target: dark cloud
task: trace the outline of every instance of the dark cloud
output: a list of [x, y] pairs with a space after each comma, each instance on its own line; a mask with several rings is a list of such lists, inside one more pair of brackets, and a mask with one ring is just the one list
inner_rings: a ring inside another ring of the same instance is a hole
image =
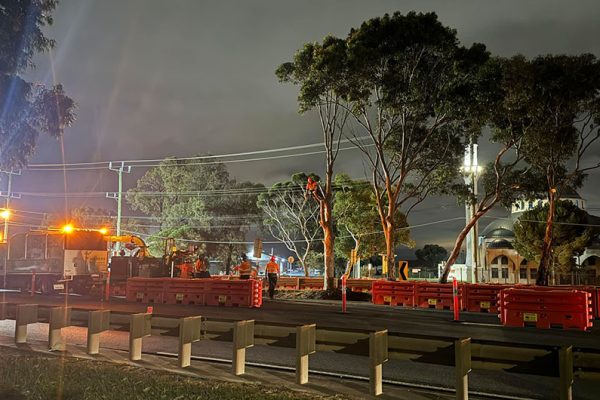
[[[318, 123], [314, 115], [298, 115], [295, 88], [278, 83], [274, 75], [275, 66], [285, 61], [305, 42], [319, 40], [328, 34], [342, 36], [368, 18], [395, 11], [436, 11], [444, 24], [456, 28], [462, 43], [483, 42], [495, 53], [506, 56], [521, 53], [531, 56], [547, 53], [600, 53], [599, 2], [595, 1], [422, 1], [369, 1], [355, 0], [267, 1], [61, 0], [55, 15], [55, 24], [48, 32], [58, 41], [53, 56], [56, 76], [79, 105], [78, 122], [65, 135], [67, 162], [183, 156], [209, 152], [214, 154], [272, 148], [318, 142], [321, 137]], [[270, 184], [300, 170], [320, 171], [321, 159], [317, 156], [232, 165], [231, 172], [240, 180], [254, 180]], [[411, 224], [463, 216], [463, 208], [452, 199], [430, 199], [410, 219]], [[69, 175], [69, 191], [115, 190], [115, 173], [82, 172]], [[62, 191], [61, 174], [27, 173], [15, 183], [18, 191]], [[438, 243], [449, 246], [461, 225], [460, 221], [413, 230], [419, 244]], [[43, 138], [35, 162], [60, 162], [60, 149], [56, 142]], [[357, 151], [349, 151], [341, 155], [339, 168], [361, 177], [364, 169]], [[39, 56], [32, 78], [49, 83], [52, 79], [47, 56]], [[22, 199], [23, 206], [60, 209], [62, 202]], [[597, 189], [586, 187], [583, 192], [593, 205], [600, 206]], [[126, 188], [134, 185], [139, 172], [125, 178]], [[494, 151], [484, 144], [482, 150], [483, 161]], [[113, 208], [108, 200], [85, 200]], [[435, 206], [452, 203], [444, 208]]]

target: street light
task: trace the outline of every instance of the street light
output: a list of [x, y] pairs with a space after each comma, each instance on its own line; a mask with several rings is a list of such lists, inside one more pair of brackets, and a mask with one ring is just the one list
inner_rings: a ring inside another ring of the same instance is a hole
[[[461, 169], [465, 183], [470, 189], [471, 199], [465, 203], [466, 223], [468, 224], [474, 216], [478, 192], [478, 180], [484, 169], [478, 165], [478, 154], [477, 156], [478, 144], [470, 142], [465, 148], [464, 161]], [[476, 222], [469, 232], [466, 239], [466, 250], [467, 256], [465, 262], [466, 265], [471, 264], [472, 272], [472, 282], [477, 284], [479, 280], [478, 271], [478, 246], [477, 242], [478, 230], [478, 225]]]
[[7, 208], [3, 208], [0, 212], [0, 218], [4, 219], [4, 229], [2, 234], [1, 241], [3, 243], [7, 242], [8, 236], [8, 221], [10, 217], [11, 213], [9, 209]]
[[62, 227], [62, 232], [68, 234], [73, 232], [74, 230], [74, 226], [72, 224], [68, 224]]

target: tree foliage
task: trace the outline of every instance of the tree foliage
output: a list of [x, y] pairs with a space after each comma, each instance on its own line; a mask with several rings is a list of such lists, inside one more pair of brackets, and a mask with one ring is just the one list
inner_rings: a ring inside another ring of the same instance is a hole
[[[263, 226], [272, 236], [283, 243], [288, 250], [292, 251], [304, 269], [305, 275], [309, 276], [309, 267], [307, 259], [311, 251], [318, 249], [320, 225], [319, 227], [319, 205], [305, 194], [305, 186], [309, 175], [302, 173], [293, 174], [290, 180], [274, 184], [268, 191], [259, 195], [257, 204], [264, 214]], [[318, 180], [317, 175], [311, 174], [312, 179]]]
[[75, 102], [65, 94], [62, 85], [48, 87], [24, 80], [21, 75], [34, 66], [33, 58], [36, 53], [48, 51], [54, 46], [54, 41], [43, 34], [42, 28], [53, 23], [52, 14], [57, 3], [55, 0], [33, 0], [29, 1], [11, 0], [0, 0], [0, 169], [18, 168], [24, 166], [33, 154], [39, 134], [47, 134], [56, 138], [61, 136], [65, 127], [71, 126], [75, 119]]
[[335, 237], [333, 210], [334, 191], [333, 186], [334, 165], [340, 149], [340, 141], [349, 116], [348, 108], [341, 104], [344, 100], [342, 86], [346, 84], [347, 65], [346, 60], [346, 44], [344, 40], [329, 36], [324, 39], [322, 44], [316, 43], [308, 43], [295, 54], [292, 62], [285, 63], [278, 67], [276, 74], [281, 82], [290, 82], [300, 86], [298, 101], [300, 105], [300, 113], [315, 109], [318, 113], [324, 140], [325, 156], [325, 179], [322, 186], [323, 197], [318, 199], [320, 208], [319, 222], [323, 232], [323, 239], [325, 270], [325, 289], [333, 285], [335, 258], [334, 260]]
[[[386, 249], [385, 237], [382, 231], [373, 190], [369, 182], [352, 180], [347, 174], [338, 174], [335, 179], [335, 192], [334, 213], [338, 234], [336, 242], [336, 250], [338, 257], [348, 258], [349, 252], [353, 249], [357, 250], [358, 257], [365, 258], [384, 253]], [[409, 229], [404, 229], [407, 225], [406, 217], [401, 211], [397, 210], [395, 223], [399, 230], [396, 239], [395, 248], [401, 245], [412, 246]]]
[[444, 248], [438, 245], [434, 244], [426, 244], [422, 248], [415, 251], [415, 255], [417, 256], [418, 260], [422, 262], [424, 267], [430, 271], [437, 271], [438, 265], [441, 261], [445, 261], [448, 255], [448, 251]]
[[[575, 252], [581, 254], [590, 243], [593, 238], [599, 234], [598, 229], [587, 226], [588, 220], [588, 214], [569, 201], [556, 201], [555, 220], [553, 232], [553, 247], [554, 263], [560, 268], [561, 272], [570, 272], [574, 265]], [[526, 259], [539, 263], [541, 258], [546, 226], [547, 215], [549, 210], [549, 204], [545, 204], [524, 212], [514, 226], [515, 237], [514, 248]]]
[[529, 64], [532, 78], [530, 95], [525, 104], [533, 127], [523, 141], [523, 149], [526, 161], [534, 174], [538, 175], [543, 183], [549, 206], [538, 272], [537, 284], [548, 285], [548, 268], [553, 246], [553, 233], [556, 201], [560, 199], [564, 192], [581, 187], [587, 172], [600, 166], [597, 161], [591, 163], [587, 157], [592, 146], [600, 137], [598, 125], [600, 117], [600, 63], [591, 53], [576, 56], [552, 55], [535, 57]]
[[165, 238], [176, 238], [178, 246], [185, 247], [190, 243], [198, 246], [206, 256], [221, 259], [227, 269], [231, 264], [233, 254], [246, 252], [245, 237], [247, 232], [262, 221], [256, 203], [258, 193], [264, 189], [263, 185], [246, 182], [237, 182], [230, 177], [225, 165], [213, 159], [198, 158], [193, 160], [166, 159], [139, 179], [136, 187], [128, 191], [127, 200], [132, 208], [154, 218], [155, 223], [154, 232], [148, 239], [150, 245], [155, 254], [159, 254], [163, 251]]

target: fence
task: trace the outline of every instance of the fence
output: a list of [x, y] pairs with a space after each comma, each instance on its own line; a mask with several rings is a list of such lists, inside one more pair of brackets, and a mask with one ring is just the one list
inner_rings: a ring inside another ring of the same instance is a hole
[[49, 323], [48, 348], [63, 350], [67, 345], [62, 334], [62, 329], [68, 326], [88, 327], [87, 350], [89, 354], [98, 354], [100, 350], [100, 333], [110, 330], [129, 330], [129, 359], [135, 362], [142, 359], [142, 340], [156, 332], [170, 332], [179, 338], [178, 366], [185, 368], [191, 364], [192, 343], [202, 340], [227, 341], [233, 343], [232, 358], [232, 374], [240, 375], [245, 373], [245, 349], [255, 345], [296, 348], [296, 384], [306, 384], [309, 379], [309, 355], [317, 352], [334, 351], [364, 357], [369, 366], [370, 394], [379, 395], [383, 392], [382, 379], [383, 366], [389, 359], [408, 360], [436, 365], [454, 366], [456, 373], [456, 399], [468, 399], [468, 375], [472, 368], [559, 377], [557, 386], [561, 400], [570, 399], [574, 378], [600, 380], [600, 350], [575, 348], [571, 346], [526, 345], [467, 338], [439, 337], [427, 335], [410, 335], [384, 331], [344, 330], [319, 327], [313, 324], [298, 326], [293, 325], [258, 323], [252, 320], [240, 321], [208, 319], [198, 316], [175, 318], [154, 315], [146, 313], [131, 314], [110, 312], [106, 310], [96, 311], [79, 310], [67, 307], [44, 307], [33, 304], [28, 305], [0, 303], [0, 317], [16, 320], [15, 343], [27, 343], [27, 325], [39, 322]]

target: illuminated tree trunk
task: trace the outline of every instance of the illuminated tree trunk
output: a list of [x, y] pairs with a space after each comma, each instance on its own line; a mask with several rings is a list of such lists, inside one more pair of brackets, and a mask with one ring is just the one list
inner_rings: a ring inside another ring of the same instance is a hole
[[556, 190], [552, 187], [548, 193], [549, 208], [547, 217], [545, 233], [541, 254], [536, 282], [536, 285], [543, 286], [548, 286], [549, 266], [553, 242], [552, 234], [555, 212], [555, 203], [556, 199], [555, 196]]
[[458, 235], [453, 248], [448, 258], [443, 272], [439, 279], [439, 283], [447, 283], [447, 279], [450, 271], [452, 267], [459, 255], [463, 243], [470, 231], [481, 217], [486, 213], [479, 210], [474, 216], [465, 226]]
[[324, 200], [320, 201], [320, 224], [322, 228], [324, 236], [323, 242], [324, 248], [324, 289], [326, 290], [334, 287], [334, 267], [335, 263], [334, 250], [334, 246], [335, 236], [333, 231], [332, 208], [331, 174], [328, 173], [324, 196]]

